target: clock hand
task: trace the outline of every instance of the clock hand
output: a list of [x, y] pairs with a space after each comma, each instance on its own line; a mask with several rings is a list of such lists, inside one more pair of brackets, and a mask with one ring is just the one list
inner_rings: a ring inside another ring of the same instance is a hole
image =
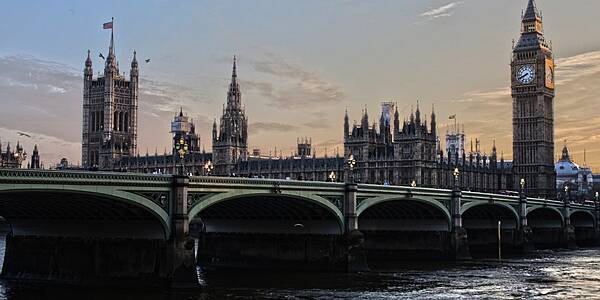
[[524, 78], [524, 77], [528, 76], [527, 72], [526, 74], [524, 74], [517, 78], [519, 79], [519, 80]]

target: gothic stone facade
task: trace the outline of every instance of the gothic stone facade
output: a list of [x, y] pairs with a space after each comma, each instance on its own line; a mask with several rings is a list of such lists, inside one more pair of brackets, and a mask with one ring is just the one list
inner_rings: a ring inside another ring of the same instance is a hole
[[92, 60], [88, 49], [88, 56], [85, 62], [83, 97], [82, 148], [82, 164], [85, 169], [96, 168], [107, 170], [113, 170], [122, 158], [134, 156], [137, 146], [137, 120], [139, 71], [135, 51], [131, 65], [129, 80], [120, 73], [114, 50], [114, 40], [112, 32], [108, 56], [106, 58], [103, 76], [93, 78]]
[[248, 152], [247, 142], [248, 140], [248, 121], [245, 115], [245, 111], [242, 107], [240, 86], [237, 80], [236, 60], [234, 56], [232, 76], [227, 96], [227, 101], [220, 120], [219, 130], [217, 132], [217, 126], [216, 119], [213, 125], [212, 135], [213, 151], [213, 156], [217, 174], [229, 175], [234, 173], [237, 162], [246, 160]]
[[522, 19], [521, 35], [513, 50], [513, 55], [511, 65], [511, 75], [513, 106], [513, 149], [514, 157], [513, 168], [515, 182], [525, 178], [526, 186], [526, 194], [533, 197], [555, 197], [556, 174], [554, 168], [554, 123], [553, 102], [555, 94], [554, 89], [554, 60], [550, 43], [544, 38], [542, 19], [534, 0], [530, 0]]

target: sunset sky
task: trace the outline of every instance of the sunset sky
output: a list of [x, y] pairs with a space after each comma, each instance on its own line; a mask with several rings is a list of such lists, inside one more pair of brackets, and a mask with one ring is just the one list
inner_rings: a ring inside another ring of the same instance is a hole
[[[73, 164], [81, 160], [82, 70], [88, 48], [93, 52], [94, 73], [104, 69], [98, 53], [107, 53], [110, 31], [102, 29], [102, 23], [114, 18], [116, 52], [121, 72], [128, 73], [133, 51], [137, 50], [139, 59], [151, 59], [151, 63], [140, 63], [141, 76], [138, 141], [140, 154], [170, 151], [169, 123], [180, 107], [196, 120], [203, 146], [210, 152], [210, 131], [213, 119], [220, 116], [230, 78], [232, 55], [238, 55], [238, 74], [249, 121], [249, 148], [262, 148], [264, 154], [276, 148], [287, 155], [294, 150], [297, 137], [311, 136], [317, 155], [334, 154], [342, 142], [344, 109], [348, 109], [351, 120], [359, 120], [362, 109], [367, 105], [372, 122], [377, 120], [381, 101], [397, 101], [402, 115], [407, 117], [418, 99], [428, 119], [434, 103], [440, 131], [444, 134], [449, 115], [456, 114], [459, 122], [464, 123], [467, 140], [480, 138], [483, 151], [489, 152], [494, 139], [507, 160], [511, 158], [512, 144], [511, 106], [509, 68], [512, 40], [519, 37], [521, 11], [526, 7], [526, 0], [450, 0], [330, 1], [154, 1], [8, 1], [2, 5], [3, 16], [0, 21], [0, 137], [3, 148], [20, 140], [29, 154], [36, 142], [46, 168], [66, 156]], [[557, 61], [555, 113], [555, 150], [557, 157], [566, 139], [576, 161], [582, 165], [586, 148], [588, 166], [600, 168], [600, 2], [596, 0], [537, 0], [538, 8], [543, 11], [545, 34], [552, 42]], [[31, 138], [17, 135], [18, 131], [29, 133]]]

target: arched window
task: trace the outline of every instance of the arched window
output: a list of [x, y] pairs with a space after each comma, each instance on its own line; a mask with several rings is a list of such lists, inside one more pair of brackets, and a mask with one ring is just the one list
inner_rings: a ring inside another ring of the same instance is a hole
[[124, 121], [123, 118], [123, 112], [119, 112], [119, 131], [122, 132], [123, 130], [124, 125], [123, 122]]
[[99, 130], [103, 130], [104, 128], [104, 112], [102, 111], [100, 111], [100, 123]]
[[118, 131], [118, 112], [116, 111], [114, 112], [113, 121], [113, 129], [114, 131]]
[[126, 111], [124, 114], [124, 131], [127, 132], [129, 131], [129, 115]]
[[96, 130], [95, 127], [95, 112], [92, 112], [90, 118], [90, 122], [89, 127], [90, 125], [90, 131], [92, 132]]

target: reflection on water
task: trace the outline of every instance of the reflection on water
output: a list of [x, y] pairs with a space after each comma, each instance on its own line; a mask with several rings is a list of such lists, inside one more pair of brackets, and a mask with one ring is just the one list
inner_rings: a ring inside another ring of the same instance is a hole
[[600, 249], [586, 249], [574, 251], [541, 251], [527, 257], [509, 259], [501, 263], [482, 260], [463, 263], [443, 263], [394, 266], [392, 270], [387, 270], [358, 274], [246, 272], [206, 273], [200, 274], [204, 290], [192, 293], [175, 294], [164, 291], [79, 289], [67, 287], [55, 287], [0, 281], [0, 299], [44, 298], [93, 299], [225, 299], [524, 299], [554, 299], [577, 298], [600, 299]]

